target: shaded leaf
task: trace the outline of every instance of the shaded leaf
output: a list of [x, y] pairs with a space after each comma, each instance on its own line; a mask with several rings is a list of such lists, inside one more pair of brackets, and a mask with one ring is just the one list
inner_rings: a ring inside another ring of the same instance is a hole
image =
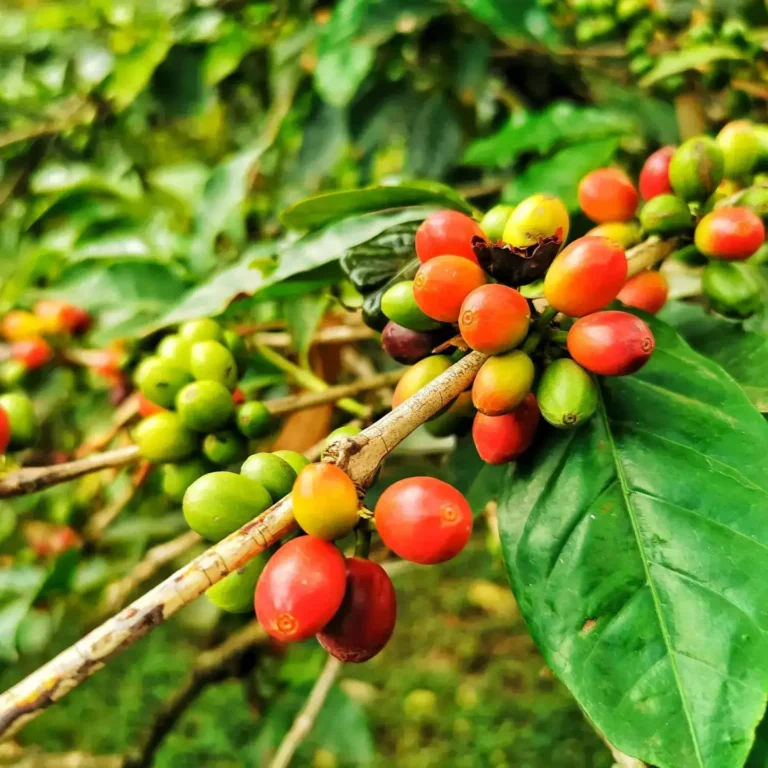
[[712, 45], [708, 44], [688, 48], [663, 54], [654, 68], [640, 80], [641, 87], [648, 87], [670, 76], [694, 69], [704, 69], [709, 65], [718, 61], [737, 61], [749, 59], [748, 54], [735, 48], [723, 45]]
[[373, 67], [375, 56], [375, 49], [372, 45], [348, 44], [323, 53], [320, 57], [314, 71], [314, 82], [316, 90], [326, 102], [336, 107], [343, 107], [349, 104], [361, 84]]
[[45, 569], [35, 566], [13, 566], [0, 569], [0, 661], [7, 662], [15, 661], [18, 656], [15, 643], [16, 633], [19, 625], [31, 607], [46, 577]]
[[308, 355], [313, 337], [325, 313], [328, 303], [328, 297], [327, 293], [319, 294], [309, 294], [305, 293], [286, 303], [284, 311], [287, 322], [292, 334], [294, 348], [299, 355], [299, 359], [305, 367], [308, 367]]
[[489, 502], [498, 500], [503, 488], [504, 479], [511, 465], [491, 465], [484, 462], [478, 455], [471, 433], [458, 439], [456, 447], [449, 455], [440, 473], [441, 478], [452, 485], [465, 495], [475, 515], [481, 514]]
[[417, 177], [436, 178], [443, 177], [449, 169], [456, 164], [462, 141], [462, 130], [455, 111], [443, 95], [435, 94], [426, 100], [415, 116], [411, 130], [407, 156], [407, 165], [410, 172]]
[[462, 5], [474, 16], [489, 27], [495, 34], [502, 35], [514, 34], [527, 36], [525, 21], [526, 13], [536, 7], [534, 0], [517, 0], [513, 2], [506, 0], [462, 0]]

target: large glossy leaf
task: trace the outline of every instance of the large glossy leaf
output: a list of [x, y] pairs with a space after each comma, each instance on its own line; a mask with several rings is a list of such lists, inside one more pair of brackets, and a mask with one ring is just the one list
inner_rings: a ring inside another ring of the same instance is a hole
[[733, 61], [744, 60], [748, 58], [748, 54], [733, 47], [722, 45], [710, 45], [706, 44], [664, 54], [653, 69], [641, 79], [640, 86], [647, 87], [658, 82], [669, 76], [690, 70], [704, 69], [713, 63], [719, 61]]
[[578, 431], [548, 430], [509, 476], [499, 512], [504, 555], [514, 590], [531, 632], [549, 664], [566, 683], [597, 728], [622, 751], [662, 768], [736, 768], [744, 763], [765, 706], [768, 677], [768, 582], [762, 576], [768, 569], [768, 426], [732, 379], [716, 365], [695, 352], [667, 324], [651, 319], [658, 344], [650, 364], [634, 376], [601, 380], [598, 413]]
[[423, 181], [410, 181], [402, 184], [382, 185], [323, 194], [308, 198], [286, 209], [280, 217], [286, 227], [299, 230], [316, 228], [350, 215], [354, 214], [412, 205], [434, 205], [470, 213], [474, 210], [461, 196], [450, 187], [439, 182]]

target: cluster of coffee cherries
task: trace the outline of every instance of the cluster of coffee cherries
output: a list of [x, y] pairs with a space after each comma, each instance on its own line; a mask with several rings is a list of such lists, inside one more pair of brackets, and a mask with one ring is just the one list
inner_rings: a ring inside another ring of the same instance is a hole
[[647, 159], [640, 175], [640, 191], [646, 202], [640, 213], [640, 222], [646, 233], [669, 237], [693, 238], [693, 243], [680, 251], [679, 257], [690, 264], [703, 266], [702, 291], [714, 311], [731, 318], [746, 318], [755, 313], [763, 304], [761, 283], [755, 265], [764, 259], [765, 219], [768, 214], [768, 186], [762, 186], [765, 179], [754, 171], [763, 164], [768, 153], [768, 137], [763, 126], [756, 126], [746, 121], [735, 121], [725, 125], [715, 139], [702, 135], [688, 140], [678, 147], [663, 147]]
[[237, 383], [245, 365], [245, 347], [241, 338], [232, 331], [225, 330], [214, 320], [206, 318], [187, 322], [161, 340], [152, 355], [145, 357], [135, 369], [133, 377], [139, 396], [139, 413], [144, 417], [133, 431], [133, 438], [143, 457], [155, 463], [164, 464], [164, 482], [172, 497], [180, 498], [191, 481], [218, 466], [226, 466], [242, 460], [247, 453], [246, 440], [263, 436], [271, 427], [271, 418], [268, 408], [260, 401], [246, 401]]
[[[627, 281], [628, 265], [623, 244], [597, 230], [563, 248], [571, 225], [568, 213], [559, 198], [536, 194], [515, 207], [495, 206], [479, 224], [459, 211], [438, 211], [424, 221], [415, 235], [416, 253], [421, 263], [414, 279], [392, 285], [382, 298], [382, 309], [390, 321], [381, 336], [385, 350], [400, 362], [415, 362], [398, 383], [392, 403], [395, 408], [450, 367], [468, 349], [487, 355], [469, 391], [463, 393], [435, 419], [441, 431], [456, 431], [470, 420], [477, 452], [487, 463], [500, 464], [517, 458], [531, 446], [541, 418], [559, 428], [575, 428], [593, 415], [599, 398], [591, 373], [607, 376], [626, 375], [637, 371], [650, 357], [654, 347], [653, 333], [642, 319], [622, 311], [601, 311], [622, 294], [627, 304], [642, 303], [648, 292]], [[637, 206], [637, 193], [632, 201], [607, 198], [596, 220], [604, 227], [626, 226]], [[542, 290], [550, 308], [535, 318], [530, 301], [518, 289], [543, 277]], [[455, 354], [431, 354], [435, 339], [428, 334], [438, 332], [438, 325], [449, 324], [458, 333], [449, 343], [458, 348]], [[550, 323], [557, 314], [564, 315], [559, 328], [569, 327], [564, 342], [571, 357], [565, 357], [555, 341], [564, 330], [550, 329]]]

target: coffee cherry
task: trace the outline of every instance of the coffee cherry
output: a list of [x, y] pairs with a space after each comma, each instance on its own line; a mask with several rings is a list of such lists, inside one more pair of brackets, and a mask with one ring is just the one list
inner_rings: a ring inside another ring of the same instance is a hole
[[0, 407], [5, 413], [10, 424], [10, 439], [9, 448], [14, 449], [20, 449], [32, 446], [36, 443], [39, 435], [39, 427], [32, 402], [28, 396], [20, 392], [11, 392], [0, 396]]
[[10, 443], [11, 431], [10, 419], [5, 409], [0, 406], [0, 455], [4, 455]]
[[290, 493], [298, 473], [283, 459], [274, 454], [262, 452], [249, 456], [242, 465], [240, 473], [245, 476], [257, 481], [268, 491], [274, 503]]
[[46, 333], [61, 334], [61, 333], [78, 334], [87, 330], [91, 324], [92, 318], [87, 311], [62, 300], [52, 299], [38, 301], [34, 306], [34, 315], [41, 321], [43, 329]]
[[238, 379], [237, 364], [231, 352], [221, 343], [211, 340], [193, 343], [190, 354], [190, 369], [195, 379], [199, 381], [204, 380], [218, 381], [222, 384], [231, 392], [236, 388]]
[[722, 150], [724, 161], [724, 176], [729, 179], [742, 179], [752, 173], [760, 155], [760, 142], [751, 124], [745, 120], [731, 121], [723, 127], [715, 140]]
[[530, 392], [535, 373], [535, 368], [529, 356], [523, 352], [517, 350], [506, 354], [488, 358], [479, 369], [472, 387], [472, 399], [474, 407], [481, 413], [495, 416], [511, 412], [521, 403]]
[[192, 483], [184, 494], [182, 507], [185, 520], [190, 528], [208, 540], [219, 541], [255, 518], [272, 505], [272, 498], [260, 483], [248, 477], [231, 472], [215, 471], [204, 475]]
[[238, 375], [242, 375], [247, 367], [248, 357], [246, 346], [242, 338], [234, 331], [226, 329], [223, 333], [223, 342], [226, 347], [231, 353], [236, 362]]
[[597, 388], [588, 373], [571, 359], [560, 359], [551, 363], [545, 370], [541, 377], [536, 394], [538, 404], [542, 415], [546, 421], [558, 428], [569, 429], [577, 427], [589, 419], [595, 412], [598, 402]]
[[353, 437], [359, 434], [363, 430], [359, 427], [352, 424], [347, 424], [332, 431], [326, 438], [324, 444], [324, 448], [326, 449], [334, 442], [344, 437]]
[[12, 358], [22, 363], [27, 370], [34, 370], [43, 366], [49, 362], [53, 356], [53, 350], [46, 340], [41, 337], [33, 337], [33, 338], [22, 340], [15, 342], [11, 345], [11, 354]]
[[711, 261], [704, 269], [702, 276], [702, 291], [713, 309], [723, 316], [738, 319], [748, 318], [761, 308], [763, 302], [760, 280], [751, 264], [742, 262]]
[[724, 159], [722, 149], [712, 138], [700, 136], [685, 141], [675, 152], [669, 165], [669, 178], [675, 194], [687, 202], [704, 200], [716, 190], [724, 175]]
[[191, 380], [189, 373], [170, 362], [155, 356], [151, 356], [142, 361], [135, 371], [134, 378], [135, 383], [141, 394], [154, 403], [164, 408], [170, 408], [174, 406], [176, 396]]
[[757, 215], [763, 221], [764, 225], [768, 222], [768, 188], [755, 186], [745, 190], [739, 196], [736, 206], [747, 208]]
[[646, 160], [640, 173], [639, 180], [639, 191], [644, 200], [648, 201], [659, 195], [672, 193], [672, 187], [669, 177], [669, 166], [676, 149], [674, 146], [666, 146], [651, 154]]
[[143, 418], [167, 411], [166, 409], [154, 403], [146, 397], [141, 392], [137, 392], [135, 395], [137, 400], [137, 406], [138, 414]]
[[666, 302], [668, 294], [668, 284], [664, 275], [657, 271], [646, 270], [630, 278], [621, 290], [617, 297], [623, 304], [643, 310], [654, 315], [662, 309]]
[[216, 381], [207, 380], [192, 382], [181, 389], [176, 397], [176, 410], [184, 426], [195, 431], [210, 432], [225, 426], [234, 416], [234, 407], [231, 394], [224, 385]]
[[340, 607], [332, 619], [317, 636], [319, 643], [329, 654], [345, 663], [362, 663], [377, 655], [386, 645], [393, 633], [396, 621], [396, 595], [391, 579], [380, 565], [365, 559], [354, 557], [346, 559], [347, 577], [345, 594]]
[[208, 589], [205, 594], [210, 601], [221, 610], [231, 613], [248, 613], [254, 611], [254, 595], [257, 582], [269, 559], [269, 552], [261, 552], [242, 566]]
[[727, 260], [740, 260], [747, 259], [757, 251], [765, 240], [765, 229], [761, 219], [749, 209], [738, 207], [718, 209], [707, 215], [699, 222], [694, 235], [694, 241], [697, 248], [701, 253], [711, 258]]
[[389, 321], [382, 332], [381, 340], [384, 351], [397, 362], [406, 365], [411, 365], [428, 356], [437, 344], [437, 335], [433, 333], [414, 331]]
[[347, 536], [358, 522], [359, 499], [355, 485], [345, 472], [332, 464], [316, 463], [305, 467], [298, 475], [292, 489], [292, 500], [295, 519], [301, 528], [310, 535], [329, 541]]
[[587, 236], [606, 237], [619, 245], [626, 250], [641, 242], [642, 238], [642, 232], [639, 224], [635, 221], [629, 221], [625, 222], [611, 222], [602, 224], [594, 228], [587, 232]]
[[545, 296], [552, 307], [568, 315], [580, 317], [602, 309], [614, 300], [626, 281], [627, 273], [627, 260], [624, 250], [614, 242], [606, 238], [584, 237], [574, 241], [557, 256], [546, 274], [544, 286]]
[[461, 552], [470, 539], [473, 521], [471, 508], [462, 494], [447, 483], [432, 477], [413, 477], [399, 481], [388, 487], [380, 497], [375, 507], [375, 521], [377, 529], [385, 545], [401, 558], [420, 564], [434, 564], [447, 561]]
[[427, 316], [441, 322], [455, 323], [458, 319], [464, 299], [474, 290], [487, 282], [485, 272], [478, 264], [458, 256], [447, 255], [434, 257], [420, 267], [414, 279], [413, 294], [417, 305]]
[[12, 342], [32, 338], [40, 335], [44, 330], [43, 323], [34, 315], [28, 311], [20, 310], [14, 310], [9, 312], [4, 316], [0, 325], [0, 330], [5, 339]]
[[477, 288], [468, 295], [462, 304], [459, 316], [459, 328], [463, 339], [471, 348], [482, 353], [494, 355], [512, 349], [521, 343], [528, 331], [530, 319], [530, 308], [527, 302], [517, 290], [500, 284], [489, 284]]
[[285, 461], [292, 467], [297, 474], [306, 466], [308, 466], [311, 462], [302, 454], [298, 452], [290, 450], [279, 450], [273, 452], [273, 455], [277, 456]]
[[469, 426], [475, 414], [475, 409], [472, 403], [472, 391], [464, 391], [457, 397], [447, 410], [431, 419], [424, 424], [425, 428], [432, 436], [440, 438], [455, 434], [462, 434]]
[[257, 583], [254, 600], [257, 619], [269, 635], [282, 643], [298, 642], [308, 639], [322, 630], [331, 620], [340, 608], [347, 587], [347, 568], [343, 557], [332, 543], [310, 536], [302, 536], [286, 542], [271, 558], [263, 570]]
[[711, 212], [717, 208], [722, 207], [723, 201], [733, 196], [742, 189], [739, 183], [730, 179], [724, 179], [715, 191], [700, 208], [699, 213], [704, 214]]
[[694, 221], [687, 204], [679, 197], [669, 194], [661, 194], [656, 196], [644, 205], [640, 213], [640, 222], [643, 229], [649, 234], [655, 234], [663, 236], [668, 236], [686, 233], [694, 227]]
[[383, 295], [381, 301], [381, 308], [385, 316], [391, 321], [410, 330], [424, 332], [438, 329], [440, 324], [425, 314], [417, 305], [414, 295], [414, 281], [402, 281], [391, 286]]
[[250, 439], [254, 439], [262, 436], [269, 432], [272, 426], [273, 420], [271, 413], [265, 404], [260, 401], [251, 401], [243, 404], [237, 411], [237, 425], [240, 432], [246, 437]]
[[517, 458], [525, 452], [533, 442], [540, 419], [540, 411], [534, 394], [528, 394], [521, 404], [512, 412], [498, 416], [490, 416], [480, 413], [475, 416], [472, 431], [473, 441], [480, 457], [487, 463], [496, 465], [506, 463]]
[[581, 180], [578, 189], [578, 199], [580, 207], [587, 217], [598, 223], [628, 221], [632, 219], [637, 208], [638, 198], [637, 192], [633, 184], [623, 171], [612, 168], [605, 168], [591, 172]]
[[243, 390], [238, 386], [232, 393], [232, 401], [235, 406], [238, 406], [243, 404], [247, 401]]
[[162, 412], [142, 420], [133, 431], [133, 440], [137, 444], [141, 456], [155, 463], [178, 461], [187, 457], [197, 448], [197, 441], [195, 435], [184, 426], [177, 414], [170, 412]]
[[179, 335], [191, 345], [201, 341], [223, 341], [223, 332], [221, 327], [215, 320], [208, 318], [200, 318], [202, 319], [188, 321], [179, 327]]
[[519, 249], [538, 244], [544, 239], [555, 238], [560, 242], [560, 248], [567, 239], [569, 231], [569, 216], [566, 208], [558, 198], [549, 195], [537, 194], [526, 199], [517, 206], [511, 215], [505, 227], [503, 241]]
[[424, 263], [437, 256], [450, 255], [462, 257], [476, 263], [477, 259], [472, 248], [471, 241], [474, 236], [484, 238], [484, 232], [477, 223], [467, 215], [451, 210], [443, 210], [430, 215], [419, 227], [415, 236], [415, 248], [419, 260]]
[[218, 466], [227, 466], [243, 460], [246, 454], [246, 447], [241, 437], [235, 432], [231, 430], [222, 430], [206, 436], [203, 440], [201, 448], [204, 456]]
[[180, 463], [167, 463], [162, 465], [161, 471], [163, 492], [174, 501], [180, 502], [189, 487], [199, 478], [212, 471], [212, 467], [204, 460], [200, 458], [194, 458]]
[[642, 319], [626, 312], [618, 311], [603, 311], [577, 320], [569, 331], [567, 339], [568, 351], [577, 363], [593, 373], [606, 376], [620, 376], [634, 373], [644, 366], [652, 355], [655, 345], [654, 337], [649, 327]]
[[504, 230], [509, 219], [514, 210], [514, 206], [500, 204], [491, 208], [483, 217], [480, 223], [480, 226], [488, 240], [492, 242], [502, 241]]
[[162, 339], [156, 350], [156, 356], [172, 363], [177, 367], [185, 371], [189, 371], [190, 367], [190, 360], [192, 343], [178, 334], [171, 334]]
[[424, 359], [407, 370], [396, 386], [393, 396], [392, 405], [393, 410], [402, 403], [451, 367], [451, 361], [449, 357], [442, 355], [436, 355]]

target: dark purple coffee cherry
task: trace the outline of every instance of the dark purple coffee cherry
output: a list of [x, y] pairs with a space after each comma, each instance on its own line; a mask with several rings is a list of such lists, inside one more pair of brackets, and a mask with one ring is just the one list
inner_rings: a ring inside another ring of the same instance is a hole
[[406, 365], [412, 365], [428, 356], [439, 342], [437, 334], [410, 330], [393, 322], [388, 322], [381, 335], [382, 346], [389, 356], [399, 363]]

